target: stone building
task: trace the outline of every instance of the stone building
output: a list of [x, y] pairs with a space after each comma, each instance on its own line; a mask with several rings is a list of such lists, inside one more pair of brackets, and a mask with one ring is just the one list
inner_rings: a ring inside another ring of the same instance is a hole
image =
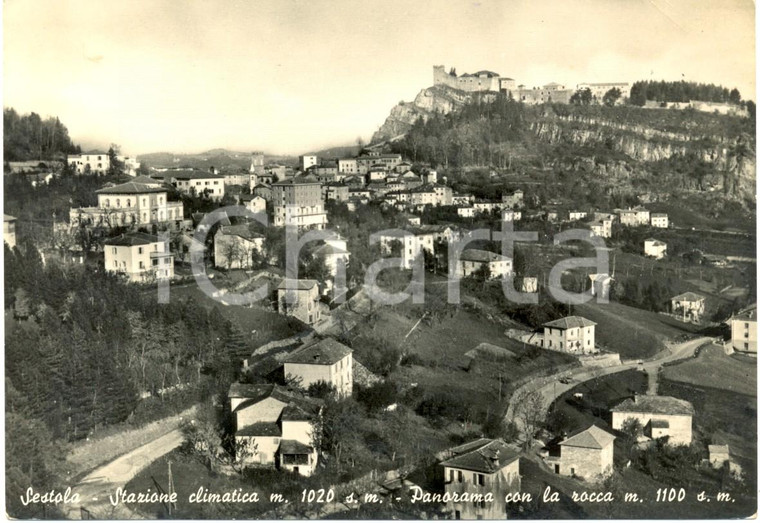
[[646, 395], [637, 395], [632, 399], [627, 399], [612, 409], [612, 429], [621, 430], [627, 419], [635, 419], [639, 421], [644, 430], [645, 436], [654, 439], [666, 438], [669, 445], [690, 445], [692, 440], [692, 419], [695, 411], [692, 405], [687, 401], [668, 396]]
[[615, 436], [595, 425], [591, 425], [590, 427], [572, 434], [560, 441], [556, 447], [549, 449], [549, 455], [545, 460], [556, 474], [579, 477], [589, 481], [597, 481], [611, 474], [613, 470], [613, 460]]

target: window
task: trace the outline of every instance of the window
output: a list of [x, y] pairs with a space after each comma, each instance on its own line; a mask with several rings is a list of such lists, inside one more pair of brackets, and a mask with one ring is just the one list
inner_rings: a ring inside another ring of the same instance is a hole
[[153, 259], [152, 261], [152, 265], [155, 267], [158, 266], [158, 261], [157, 259]]
[[458, 473], [458, 475], [457, 479], [459, 483], [462, 483], [464, 479], [463, 474], [464, 473], [460, 470], [456, 472]]
[[474, 476], [474, 480], [475, 484], [480, 486], [484, 486], [485, 483], [483, 474], [475, 473]]
[[113, 255], [117, 254], [117, 249], [118, 248], [114, 247], [112, 249], [112, 254], [115, 254]]
[[749, 350], [749, 345], [748, 343], [744, 343], [744, 348], [745, 350]]
[[164, 264], [167, 265], [169, 265], [171, 261], [171, 259], [169, 258], [165, 258], [164, 260]]
[[127, 199], [126, 203], [128, 208], [132, 207], [131, 206], [131, 200], [129, 199]]
[[113, 264], [114, 266], [114, 268], [118, 268], [118, 264], [117, 261], [114, 260]]
[[139, 267], [140, 269], [144, 269], [145, 268], [144, 266], [144, 262], [142, 261], [139, 262]]
[[138, 249], [138, 254], [143, 254], [143, 249], [144, 248], [140, 247]]

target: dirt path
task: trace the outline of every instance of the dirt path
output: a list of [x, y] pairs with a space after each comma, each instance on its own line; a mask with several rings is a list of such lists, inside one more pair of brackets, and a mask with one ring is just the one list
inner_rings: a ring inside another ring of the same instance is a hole
[[108, 496], [115, 496], [117, 488], [123, 487], [138, 473], [152, 462], [181, 445], [184, 439], [181, 431], [177, 429], [164, 435], [93, 471], [73, 487], [73, 492], [79, 495], [80, 503], [76, 505], [65, 505], [64, 510], [67, 519], [79, 519], [83, 517], [81, 508], [89, 512], [90, 517], [94, 519], [143, 519], [123, 505], [113, 506]]

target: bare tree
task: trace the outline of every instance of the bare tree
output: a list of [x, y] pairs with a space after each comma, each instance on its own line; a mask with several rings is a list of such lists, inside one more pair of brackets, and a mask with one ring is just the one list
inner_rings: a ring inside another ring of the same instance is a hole
[[522, 423], [523, 429], [526, 436], [526, 446], [531, 443], [536, 432], [546, 419], [546, 409], [545, 400], [542, 394], [537, 391], [532, 391], [524, 390], [517, 393], [513, 400], [514, 406], [514, 417]]

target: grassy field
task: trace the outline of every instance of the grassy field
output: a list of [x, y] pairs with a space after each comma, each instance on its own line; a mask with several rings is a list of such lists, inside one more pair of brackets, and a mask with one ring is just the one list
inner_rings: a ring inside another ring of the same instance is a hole
[[726, 355], [722, 347], [712, 344], [702, 349], [697, 357], [663, 369], [662, 376], [668, 380], [682, 382], [702, 386], [722, 389], [744, 395], [753, 396], [757, 395], [757, 368], [756, 361], [745, 359], [739, 360], [738, 358]]
[[[601, 427], [611, 431], [611, 419], [609, 413], [610, 408], [630, 397], [635, 393], [644, 393], [647, 388], [647, 374], [640, 371], [630, 370], [594, 379], [580, 384], [559, 397], [551, 407], [550, 412], [558, 411], [566, 421], [565, 431], [569, 433], [575, 430], [583, 429], [594, 423]], [[577, 400], [574, 396], [575, 392], [583, 394], [583, 398]]]
[[[358, 324], [352, 333], [355, 345], [365, 338], [382, 338], [401, 348], [414, 363], [400, 366], [390, 376], [405, 389], [415, 384], [421, 396], [440, 393], [454, 395], [458, 404], [468, 407], [469, 421], [478, 421], [503, 410], [505, 402], [516, 381], [537, 372], [548, 372], [557, 367], [578, 363], [572, 356], [552, 351], [542, 351], [507, 338], [504, 334], [504, 326], [488, 319], [479, 312], [458, 308], [452, 317], [431, 323], [424, 321], [418, 323], [422, 311], [409, 307], [397, 312], [388, 308], [380, 309], [374, 320]], [[490, 343], [514, 352], [515, 357], [502, 362], [490, 362], [486, 365], [481, 365], [477, 371], [468, 371], [470, 361], [464, 354], [484, 342]]]
[[197, 285], [190, 284], [184, 286], [171, 288], [170, 297], [172, 301], [177, 300], [190, 299], [210, 309], [214, 307], [218, 308], [223, 316], [231, 321], [246, 334], [250, 344], [254, 347], [276, 340], [292, 336], [304, 330], [304, 325], [293, 319], [256, 305], [249, 307], [230, 305], [226, 306], [203, 293]]
[[614, 302], [607, 304], [599, 304], [594, 302], [574, 306], [574, 313], [597, 323], [596, 330], [596, 340], [598, 344], [614, 352], [619, 352], [622, 359], [647, 358], [664, 349], [664, 342], [681, 339], [694, 328], [685, 324], [681, 325], [673, 319], [663, 315]]

